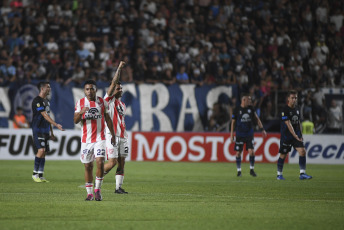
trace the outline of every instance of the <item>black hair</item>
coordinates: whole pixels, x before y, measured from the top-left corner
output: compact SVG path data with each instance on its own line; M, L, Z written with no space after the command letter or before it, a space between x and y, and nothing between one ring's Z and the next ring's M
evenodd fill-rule
M39 90L40 93L41 89L41 88L48 84L51 84L47 81L42 81L44 82L39 82L37 85L37 86Z
M85 88L85 85L90 84L91 84L97 87L96 81L95 81L91 79L87 80L86 80L84 84L84 86Z
M289 90L291 91L288 91L287 96L288 99L290 95L297 95L297 91L293 90Z

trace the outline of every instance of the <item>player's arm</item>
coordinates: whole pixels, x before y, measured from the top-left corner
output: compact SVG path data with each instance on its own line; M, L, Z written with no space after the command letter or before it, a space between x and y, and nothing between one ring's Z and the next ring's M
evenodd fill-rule
M121 71L125 64L125 62L121 61L117 69L113 78L110 86L107 92L108 97L109 96L112 96L112 94L116 86L116 85L119 81Z
M59 130L63 131L65 130L61 127L63 126L57 123L48 115L46 111L42 111L41 114L45 119L46 120L52 125L58 128Z
M288 128L288 129L294 138L298 140L298 141L302 141L303 140L299 138L295 132L295 131L290 121L291 120L287 120L285 121L284 121L286 125Z
M110 131L112 136L111 138L111 142L112 144L116 144L115 134L112 121L108 113L104 113L105 120L108 127Z
M74 117L74 122L75 124L79 123L82 119L84 113L89 110L89 107L83 107L80 112L75 112Z
M230 133L231 138L231 142L234 142L234 136L233 131L234 133L234 128L236 120L232 118L231 125L231 135Z
M257 123L261 131L262 131L263 137L264 139L267 135L266 132L261 121L256 112L254 112L255 118L257 121Z

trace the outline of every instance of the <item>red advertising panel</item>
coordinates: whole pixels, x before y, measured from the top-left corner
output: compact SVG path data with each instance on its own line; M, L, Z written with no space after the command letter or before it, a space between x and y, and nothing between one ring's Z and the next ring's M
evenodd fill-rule
M226 133L185 133L141 132L132 132L131 147L132 145L131 160L136 161L171 161L214 162L235 162L235 158L234 143L231 144L230 135ZM255 143L255 148L256 162L265 162L276 163L279 156L278 152L280 136L279 134L269 134L264 140L261 134L256 134L254 139ZM249 156L245 150L242 158L244 162L249 162Z

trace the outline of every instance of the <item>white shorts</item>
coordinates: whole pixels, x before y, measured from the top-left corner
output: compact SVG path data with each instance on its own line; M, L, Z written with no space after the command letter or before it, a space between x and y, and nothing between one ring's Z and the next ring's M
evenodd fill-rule
M81 154L80 159L82 163L89 163L94 161L95 159L96 158L101 157L105 157L105 140L101 141L93 143L81 143Z
M118 158L119 154L121 158L122 157L127 157L129 152L128 139L126 138L121 138L116 136L116 142L115 147L113 144L112 146L111 139L112 135L107 133L106 136L106 151L107 159L112 158Z

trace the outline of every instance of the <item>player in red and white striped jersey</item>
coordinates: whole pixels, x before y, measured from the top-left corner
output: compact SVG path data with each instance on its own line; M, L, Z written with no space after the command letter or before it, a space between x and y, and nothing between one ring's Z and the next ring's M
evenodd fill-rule
M108 127L106 130L106 150L108 161L104 167L105 174L107 174L118 162L118 166L116 172L116 186L115 193L122 194L128 193L121 187L123 183L124 177L124 171L125 159L128 155L129 152L128 139L126 131L125 121L124 119L126 111L126 106L120 99L123 93L121 82L119 82L120 73L126 62L121 61L109 88L104 98L109 104L110 116L112 120L115 133L116 137L116 141L114 145L111 144L110 139L110 132Z
M105 143L105 134L104 134L106 123L112 136L110 138L111 142L115 143L115 135L111 119L109 115L109 105L103 98L96 96L97 89L96 86L96 82L92 80L87 80L84 85L84 91L86 96L78 101L75 107L74 122L75 124L80 123L81 127L81 154L80 159L83 164L84 162L85 170L85 176L87 195L86 201L94 200L93 193L93 162L96 158L97 169L96 174L95 189L94 189L96 201L101 201L102 197L100 191L103 180L104 174Z

